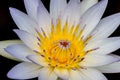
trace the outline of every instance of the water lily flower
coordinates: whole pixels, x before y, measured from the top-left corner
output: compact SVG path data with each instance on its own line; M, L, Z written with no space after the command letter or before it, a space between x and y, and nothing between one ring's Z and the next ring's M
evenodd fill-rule
M68 3L67 0L50 0L50 12L48 12L40 0L24 0L25 5L27 13L27 14L24 13L14 8L10 8L10 12L12 17L19 29L14 29L14 31L18 36L21 40L22 42L19 43L12 41L11 44L5 44L8 46L5 48L6 54L7 57L7 53L18 59L23 62L14 67L8 72L7 76L12 79L28 79L38 77L39 80L95 80L107 80L107 78L101 73L119 73L120 71L120 56L115 55L110 53L120 48L120 37L108 37L116 30L120 23L120 13L115 14L101 19L102 16L106 8L108 1L109 0L100 0L102 1L94 0L70 0ZM3 43L5 42L0 42Z

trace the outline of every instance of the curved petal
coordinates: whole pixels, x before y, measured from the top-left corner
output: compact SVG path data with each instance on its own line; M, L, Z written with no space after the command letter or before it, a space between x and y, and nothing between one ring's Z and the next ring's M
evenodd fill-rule
M43 55L35 54L33 55L31 55L27 56L27 60L28 59L34 63L36 63L37 64L45 67L46 66L47 67L49 63L47 62Z
M67 3L67 1L65 0L50 0L50 13L52 20L53 18L54 24L55 24L57 20L61 15L66 7Z
M5 49L6 53L7 52L16 58L21 59L19 60L30 62L26 57L27 56L33 54L35 54L33 51L23 44L14 44L16 45L11 45L6 48Z
M54 72L55 72L56 75L60 78L64 80L68 80L69 78L69 73L67 69L59 68L55 68Z
M91 34L93 35L92 40L96 40L106 38L109 36L117 29L120 24L120 13L119 13L112 15L102 19L95 29L93 33Z
M101 1L90 8L82 15L81 20L80 27L84 28L85 26L85 28L82 34L83 39L85 39L92 31L96 26L100 20L106 8L108 1L109 0L101 0Z
M70 79L68 80L84 80L78 70L70 70Z
M93 50L93 51L88 52L91 54L109 54L114 51L120 48L120 43L119 45L120 41L120 37L114 37L110 38L103 39L96 41L92 41L87 44L85 48L86 51ZM97 50L94 50L95 49Z
M98 2L98 0L83 0L80 5L80 11L81 15L85 13L87 10Z
M37 77L41 67L37 65L31 63L27 63L23 62L24 63L21 63L12 68L8 73L7 76L12 79L28 79Z
M96 55L92 54L88 54L85 56L83 61L78 64L81 66L89 67L93 67L100 66L110 64L112 63L120 60L120 57L115 57L111 55Z
M120 73L120 60L119 62L115 62L111 64L103 66L97 67L95 68L97 69L104 73Z
M16 44L20 44L23 43L19 40L7 40L5 41L0 41L0 55L9 59L16 60L14 61L19 61L21 60L14 58L16 57L11 56L10 54L5 51L4 52L4 48L6 48L8 46Z
M37 11L37 15L39 27L37 28L39 32L40 31L41 33L41 28L46 34L47 35L50 33L51 29L51 20L50 15L44 6L41 1L40 1Z
M25 7L27 12L30 17L36 20L37 20L37 10L40 0L24 0Z
M89 78L85 80L107 80L107 78L99 71L95 69L89 68L85 68L87 69L81 69L80 72L83 73L86 78Z
M62 16L61 15L62 23L62 27L64 27L65 23L68 22L68 25L71 29L71 25L72 27L74 24L74 26L78 24L79 24L79 19L81 15L80 12L80 0L71 0L67 3L69 4L67 5L65 10Z
M57 80L57 76L54 74L53 69L49 68L42 68L39 73L38 79L41 80Z
M33 34L36 35L35 28L35 27L39 26L32 20L33 19L29 17L29 16L22 12L14 8L9 8L10 10L11 15L14 21L19 28L19 29L24 30Z
M40 50L39 45L38 46L39 40L37 39L38 38L33 35L25 31L16 29L14 31L25 44L33 50L39 51Z

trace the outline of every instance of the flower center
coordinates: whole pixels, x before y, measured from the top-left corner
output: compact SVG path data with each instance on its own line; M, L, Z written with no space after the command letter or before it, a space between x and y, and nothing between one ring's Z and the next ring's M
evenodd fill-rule
M59 42L59 46L62 48L68 48L70 46L70 42L68 41L62 40Z
M69 28L67 21L66 23L63 28L62 26L61 28L61 22L59 19L58 22L56 25L53 25L52 23L51 32L49 35L50 36L46 36L44 31L42 29L43 33L43 34L38 33L39 37L38 35L38 39L40 42L39 44L40 48L40 52L39 52L46 60L49 64L48 65L52 67L56 67L71 68L77 68L81 66L77 65L83 60L85 55L86 55L86 52L84 50L85 45L87 41L85 41L83 40L81 35L83 31L83 30L82 28L80 32L79 29L80 29L79 25L75 26L73 25L70 27Z

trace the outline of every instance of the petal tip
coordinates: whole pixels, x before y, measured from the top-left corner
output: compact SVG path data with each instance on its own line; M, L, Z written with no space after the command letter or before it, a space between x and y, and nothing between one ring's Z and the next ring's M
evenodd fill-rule
M11 12L14 8L13 7L9 7L9 9Z
M16 75L12 73L11 70L7 73L7 77L11 79L15 79L14 75Z
M9 7L9 10L12 15L17 9L13 8L14 7Z
M17 29L13 29L14 32L17 32L19 30Z
M16 34L20 32L20 30L18 29L13 29L13 30Z
M11 47L10 46L6 46L8 47L4 48L5 51L11 55Z

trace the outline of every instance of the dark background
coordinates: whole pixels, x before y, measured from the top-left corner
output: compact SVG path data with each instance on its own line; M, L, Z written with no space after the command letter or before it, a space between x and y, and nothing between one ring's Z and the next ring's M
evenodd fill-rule
M10 15L9 11L9 7L14 7L24 12L26 12L24 6L23 0L0 0L0 40L16 39L18 39L17 35L12 31L13 29L17 28L17 27L13 21ZM18 64L18 62L7 59L0 56L0 80L11 80L7 78L6 75L9 70L14 66L17 64ZM120 0L109 0L109 1L106 11L103 16L103 17L108 16L112 14L120 12ZM115 73L117 74L105 74L105 75L108 79L109 80L120 80L120 73ZM120 36L120 27L111 35L112 36ZM49 8L49 0L42 0L45 5L48 10ZM118 50L113 53L116 54L120 55L120 50ZM38 80L36 79L38 78L34 79L32 80Z

